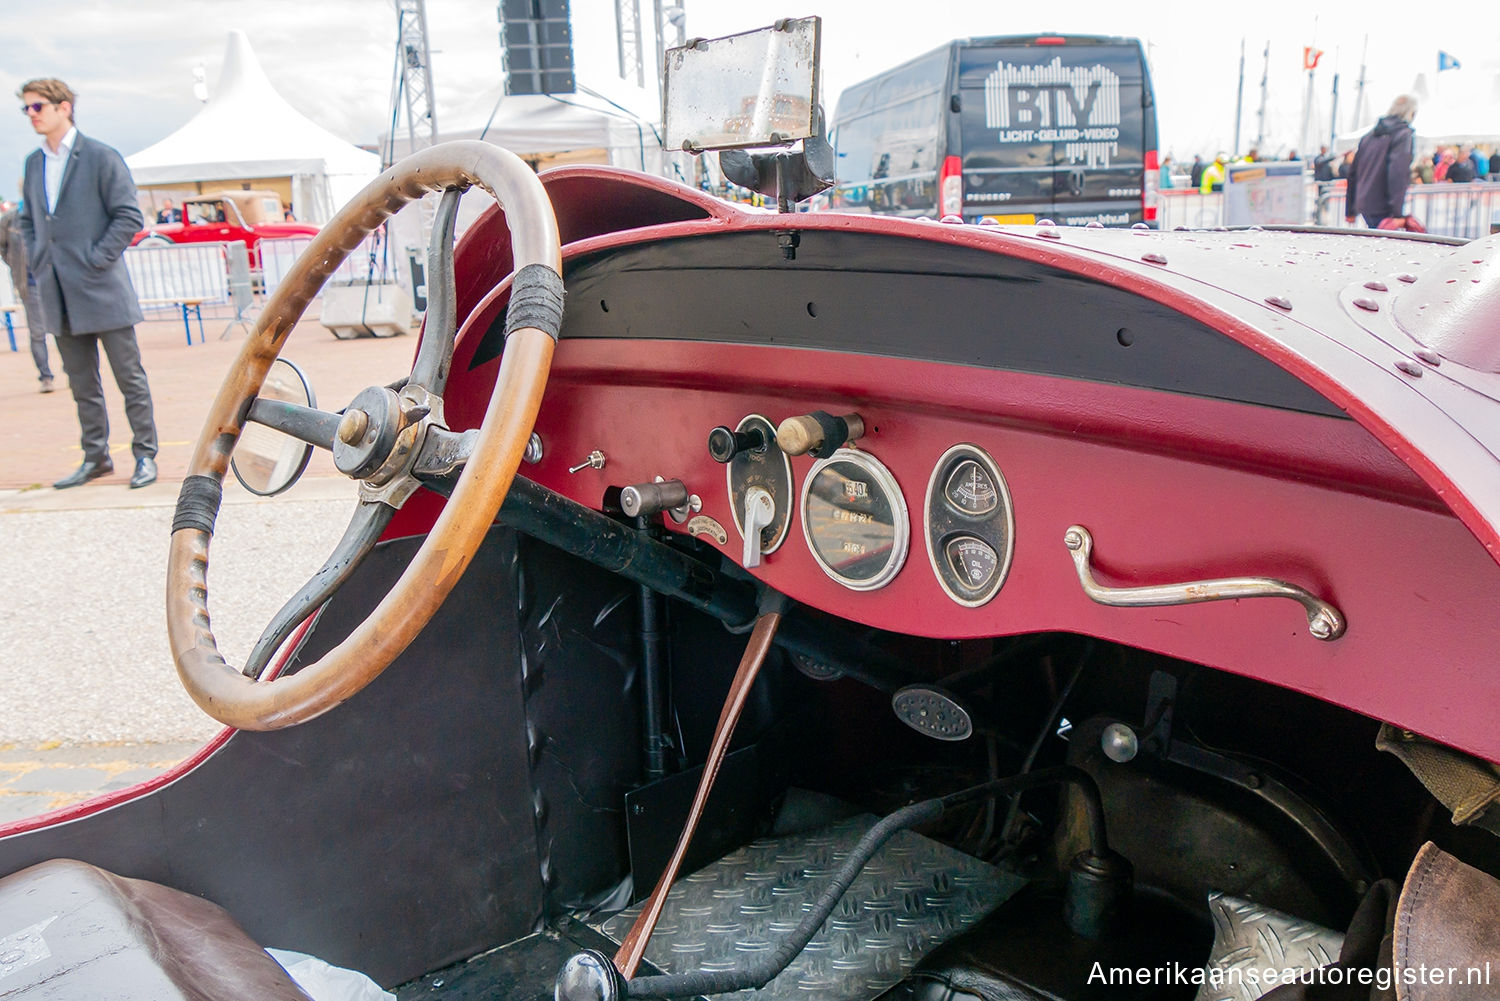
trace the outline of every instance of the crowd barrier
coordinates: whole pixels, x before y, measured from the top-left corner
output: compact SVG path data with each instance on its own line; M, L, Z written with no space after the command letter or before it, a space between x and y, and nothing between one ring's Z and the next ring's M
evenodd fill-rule
M1500 232L1500 183L1486 182L1411 185L1407 192L1405 214L1421 220L1428 233L1470 240ZM1345 226L1346 194L1344 181L1326 182L1321 186L1315 220L1318 225Z
M1464 184L1443 183L1428 185L1413 185L1408 189L1405 213L1420 220L1429 233L1471 240L1500 232L1500 182L1475 182ZM1179 228L1208 229L1224 225L1224 195L1220 192L1202 193L1195 189L1164 189L1158 202L1158 227L1164 230ZM1342 228L1351 226L1345 220L1345 181L1310 182L1306 186L1306 224ZM1364 222L1358 219L1352 226L1364 229Z
M384 246L379 236L370 234L356 247L327 280L328 285L349 284L370 280L381 281L383 272L389 272L391 280L395 280L395 265L381 260ZM261 262L261 286L264 294L269 295L275 291L300 255L312 241L312 237L289 237L261 240L259 246Z

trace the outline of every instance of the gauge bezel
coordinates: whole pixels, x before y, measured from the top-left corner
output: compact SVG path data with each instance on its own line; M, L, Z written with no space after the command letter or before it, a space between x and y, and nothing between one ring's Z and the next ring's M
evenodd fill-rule
M909 556L911 528L909 512L904 495L895 477L882 462L866 451L850 448L842 448L814 463L804 480L799 495L800 519L807 551L827 576L844 587L856 591L871 591L884 587L899 574ZM837 462L849 462L861 467L878 487L886 492L892 513L894 536L890 557L879 573L865 580L856 580L842 575L826 562L814 544L808 520L808 500L812 483L825 468Z
M776 425L760 414L749 414L740 420L734 429L736 433L745 431L747 427L757 422L767 437L767 449L773 449L780 458L783 481L787 486L787 498L796 497L796 485L789 457L775 443ZM725 465L726 491L732 520L743 542L744 534L742 515L736 502L735 463L733 459ZM761 550L762 557L776 553L789 535L793 520L789 511L779 531L774 537L769 547Z
M993 458L979 445L965 442L951 446L938 459L930 476L924 501L924 535L931 568L942 589L954 602L965 607L976 608L985 605L997 595L1007 578L1014 557L1015 541L1015 524L1013 504L1007 482ZM941 561L946 558L946 540L959 533L972 536L995 548L1000 558L996 573L984 590L967 594L955 590L945 574ZM990 475L997 492L997 508L977 516L959 509L946 495L947 482L962 460L974 460ZM932 514L935 498L959 524L935 532ZM1004 521L1004 546L1000 545L981 527Z

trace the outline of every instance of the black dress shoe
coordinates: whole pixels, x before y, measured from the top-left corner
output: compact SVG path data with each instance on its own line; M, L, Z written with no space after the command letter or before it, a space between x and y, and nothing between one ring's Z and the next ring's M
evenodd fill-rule
M158 474L157 465L152 457L142 457L137 460L134 471L129 482L129 488L134 489L144 487L156 481Z
M100 462L85 460L78 469L68 476L52 484L55 489L65 489L78 486L98 478L109 475L114 471L112 463L107 460Z

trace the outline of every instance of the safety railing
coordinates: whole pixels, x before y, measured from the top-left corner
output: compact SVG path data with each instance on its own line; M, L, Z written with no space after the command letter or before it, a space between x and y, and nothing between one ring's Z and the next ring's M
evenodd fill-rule
M1408 189L1404 213L1420 220L1428 233L1470 240L1500 232L1500 183L1486 182L1413 185ZM1346 186L1344 181L1326 182L1319 196L1316 221L1320 225L1345 226ZM1363 220L1357 220L1355 225L1364 226Z
M329 278L325 284L334 285L368 281L373 274L375 281L395 280L397 271L394 262L382 262L381 258L384 251L381 236L372 234L364 239ZM261 287L264 295L270 295L284 279L299 256L311 242L312 237L287 237L261 240L259 246L261 265ZM381 278L383 270L389 273L389 279Z
M1443 183L1411 186L1407 192L1406 213L1420 220L1429 233L1471 240L1500 232L1500 182L1476 182L1464 184ZM1164 230L1179 228L1206 229L1224 225L1224 195L1219 192L1204 194L1195 189L1166 189L1161 191L1158 206L1158 227ZM1346 183L1341 180L1330 182L1309 182L1307 190L1307 223L1319 226L1349 227L1344 217ZM1364 228L1364 222L1357 219L1353 227Z
M188 319L196 320L199 339L205 338L204 319L226 319L231 322L223 330L224 335L238 325L246 328L255 304L246 246L240 241L226 243L162 244L147 242L125 250L124 261L143 312L149 318L181 317L191 344L193 328Z

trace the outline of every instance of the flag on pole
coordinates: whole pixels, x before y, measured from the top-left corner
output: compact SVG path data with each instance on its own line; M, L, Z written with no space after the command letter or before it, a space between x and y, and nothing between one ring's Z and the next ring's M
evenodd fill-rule
M1303 57L1304 69L1310 71L1316 68L1320 58L1324 54L1323 50L1319 50L1311 46L1304 46L1303 53Z
M1455 57L1445 51L1439 50L1438 55L1438 71L1440 72L1451 69L1461 69L1461 62Z

